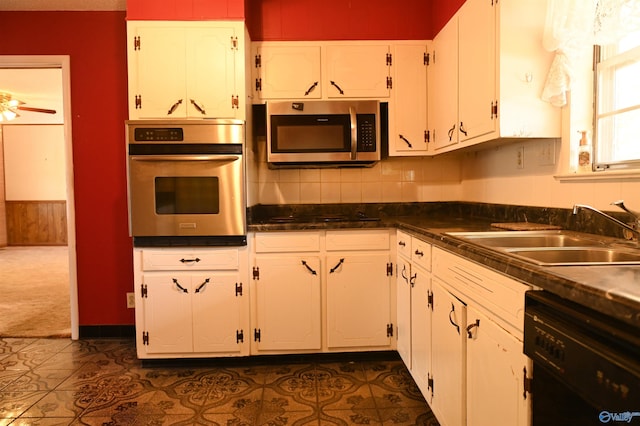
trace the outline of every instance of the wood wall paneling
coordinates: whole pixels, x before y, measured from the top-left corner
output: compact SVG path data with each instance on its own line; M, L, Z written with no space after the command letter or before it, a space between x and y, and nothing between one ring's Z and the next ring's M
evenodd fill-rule
M6 201L7 229L8 246L41 245L67 245L67 232L66 201Z

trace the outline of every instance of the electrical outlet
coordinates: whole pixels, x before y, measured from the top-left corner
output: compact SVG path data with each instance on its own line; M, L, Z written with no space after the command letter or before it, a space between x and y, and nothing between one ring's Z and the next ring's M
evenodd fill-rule
M538 165L543 166L548 166L555 165L555 140L545 141L540 144L539 150Z
M524 167L524 148L523 146L519 146L516 150L516 168L519 169L523 169Z
M135 294L132 292L128 292L127 294L126 292L127 300L127 308L135 308Z

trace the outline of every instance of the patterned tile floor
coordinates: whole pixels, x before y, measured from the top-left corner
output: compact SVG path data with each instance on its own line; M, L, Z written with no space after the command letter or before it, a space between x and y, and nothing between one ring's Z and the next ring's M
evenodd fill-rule
M391 353L373 356L318 357L278 357L170 362L142 362L136 358L134 341L105 339L89 340L0 338L0 426L10 425L223 425L234 426L257 425L279 426L292 425L434 425L438 424L402 362Z

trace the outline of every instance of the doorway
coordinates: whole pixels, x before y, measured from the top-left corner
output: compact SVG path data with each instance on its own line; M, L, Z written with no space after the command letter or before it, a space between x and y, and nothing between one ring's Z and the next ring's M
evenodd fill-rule
M70 93L70 73L69 56L0 56L0 70L23 69L35 70L42 69L55 69L60 70L61 74L60 82L62 94L62 140L64 163L64 173L66 208L66 237L67 243L65 256L67 261L66 270L68 277L68 291L70 326L70 337L75 340L79 338L77 290L75 224L73 176ZM38 266L38 262L33 260L35 255L29 254L30 262L26 262L24 267L32 270ZM51 256L59 256L55 262L59 262L60 253ZM20 303L20 297L16 297L15 303ZM44 262L45 256L41 254L41 258ZM49 261L52 261L52 257L48 256ZM3 196L2 203L6 204ZM3 126L0 122L0 131Z

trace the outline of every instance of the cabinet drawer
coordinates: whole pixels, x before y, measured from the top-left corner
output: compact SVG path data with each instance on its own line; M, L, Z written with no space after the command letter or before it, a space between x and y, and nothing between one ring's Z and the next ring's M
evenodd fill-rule
M389 230L383 229L377 229L373 230L352 230L326 231L326 251L357 250L389 250L390 238Z
M320 250L320 236L319 232L269 232L265 233L257 233L255 236L255 248L257 253L282 252L311 252Z
M397 254L402 256L408 259L411 259L412 239L410 235L402 231L397 231L397 236L396 238L397 242L396 247L397 245Z
M423 268L428 271L431 271L431 256L432 248L431 244L425 242L421 240L414 237L411 243L411 259L413 263Z
M484 267L438 248L434 248L432 254L433 275L448 285L462 298L467 301L473 301L492 315L492 319L499 323L505 321L521 335L523 327L524 315L524 293L530 286L514 280Z
M141 250L142 265L142 269L146 271L161 270L237 270L239 267L239 254L238 249L219 249L199 250L187 249L183 250L173 249L161 250Z

